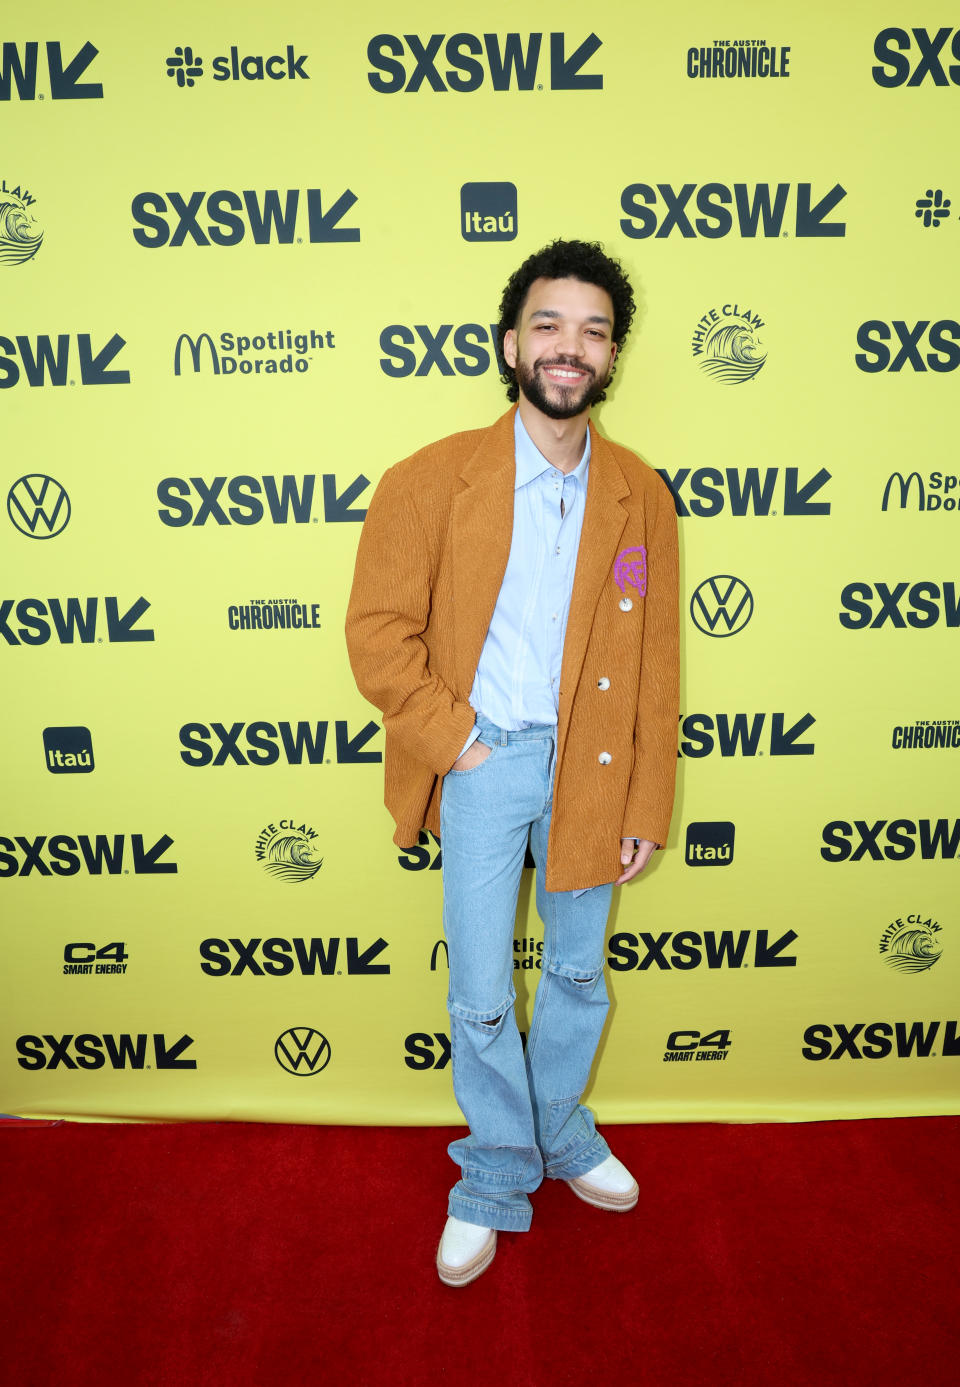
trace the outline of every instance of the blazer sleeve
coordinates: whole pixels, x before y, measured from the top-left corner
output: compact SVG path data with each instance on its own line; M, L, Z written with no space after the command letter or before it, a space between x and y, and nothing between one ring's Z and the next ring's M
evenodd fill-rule
M634 738L634 760L622 825L622 836L645 838L662 846L666 843L674 801L677 753L677 723L679 708L679 608L678 535L676 509L668 489L657 479L657 486L648 500L647 553L648 576L637 715Z
M408 753L440 775L445 774L461 752L475 721L474 710L431 670L424 636L430 615L432 579L439 557L440 536L427 534L400 466L388 470L375 491L361 533L345 628L349 660L360 692L382 712L384 728Z

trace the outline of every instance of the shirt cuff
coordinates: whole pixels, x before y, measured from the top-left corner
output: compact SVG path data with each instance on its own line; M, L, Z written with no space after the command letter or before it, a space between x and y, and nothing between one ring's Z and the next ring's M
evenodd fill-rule
M463 746L456 760L460 758L479 736L479 728L475 722L470 734Z

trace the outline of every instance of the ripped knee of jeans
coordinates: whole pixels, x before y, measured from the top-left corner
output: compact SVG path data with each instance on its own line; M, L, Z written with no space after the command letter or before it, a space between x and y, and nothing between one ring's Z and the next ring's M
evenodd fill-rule
M603 977L603 961L592 971L577 972L566 967L558 967L548 963L543 966L545 970L571 984L578 990L591 991Z
M448 1001L448 1006L451 1016L456 1016L458 1020L467 1025L492 1034L499 1032L506 1016L512 1012L515 997L508 997L501 1004L486 1011L470 1010Z

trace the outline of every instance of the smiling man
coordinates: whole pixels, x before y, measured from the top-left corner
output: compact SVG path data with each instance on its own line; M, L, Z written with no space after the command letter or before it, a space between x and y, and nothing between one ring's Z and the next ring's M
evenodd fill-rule
M602 401L636 306L622 267L593 243L558 240L527 259L503 291L499 330L508 398L519 403L490 427L442 439L388 470L378 487L364 524L347 618L347 643L358 687L382 712L386 734L385 801L396 822L395 844L409 847L425 827L441 838L454 1091L470 1130L448 1150L459 1168L437 1257L440 1279L463 1286L487 1269L496 1252L496 1230L525 1231L533 1216L529 1197L545 1177L564 1180L578 1197L603 1210L625 1212L638 1202L638 1184L610 1150L581 1099L605 1022L604 939L613 887L631 882L666 841L674 796L678 694L677 528L673 498L655 473L633 454L601 437L589 422L591 406ZM536 900L544 931L543 963L525 1052L514 1015L513 938L521 874L528 841L536 864Z

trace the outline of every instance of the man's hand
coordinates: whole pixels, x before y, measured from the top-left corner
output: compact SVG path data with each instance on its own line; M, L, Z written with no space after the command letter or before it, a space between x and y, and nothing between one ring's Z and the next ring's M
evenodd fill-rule
M636 840L624 837L621 841L621 864L625 869L615 884L620 885L630 882L643 870L658 845L650 840Z
M450 770L457 772L471 770L478 766L490 755L491 749L476 739L454 763Z

